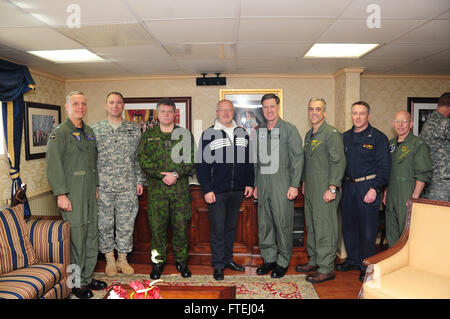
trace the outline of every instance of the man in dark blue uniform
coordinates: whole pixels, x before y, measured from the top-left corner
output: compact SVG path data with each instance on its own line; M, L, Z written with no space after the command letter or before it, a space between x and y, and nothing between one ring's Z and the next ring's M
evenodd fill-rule
M365 268L362 263L364 259L375 254L375 244L378 226L380 200L382 199L382 189L388 184L390 173L391 164L388 139L385 134L370 125L369 121L370 113L370 105L362 100L352 104L352 117L353 127L344 133L343 138L347 163L345 173L342 196L342 232L345 246L348 255L345 262L336 266L337 271L361 270L359 279L363 282L365 274Z

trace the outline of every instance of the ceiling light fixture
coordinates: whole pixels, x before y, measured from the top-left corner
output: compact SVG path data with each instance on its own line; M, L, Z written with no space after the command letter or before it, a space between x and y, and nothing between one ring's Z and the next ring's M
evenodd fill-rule
M315 43L310 49L304 56L306 58L359 58L377 47L380 44L371 44L349 43Z
M55 50L33 51L26 51L29 53L51 61L57 63L71 63L92 62L96 62L103 61L103 58L100 57L86 49L74 49L70 50Z

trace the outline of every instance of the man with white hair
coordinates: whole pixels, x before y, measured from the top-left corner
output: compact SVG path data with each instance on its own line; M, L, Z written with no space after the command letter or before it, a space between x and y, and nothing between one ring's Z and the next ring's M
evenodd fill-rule
M87 101L82 92L72 91L67 95L65 107L67 112L67 120L54 129L49 136L46 157L48 180L57 199L57 204L60 209L63 219L70 222L70 257L71 263L79 269L81 286L72 288L73 293L80 299L93 298L92 290L103 290L108 286L105 282L93 279L93 272L97 262L98 250L98 231L97 198L98 175L96 162L97 158L97 152L95 135L91 127L84 123L83 119L87 112Z

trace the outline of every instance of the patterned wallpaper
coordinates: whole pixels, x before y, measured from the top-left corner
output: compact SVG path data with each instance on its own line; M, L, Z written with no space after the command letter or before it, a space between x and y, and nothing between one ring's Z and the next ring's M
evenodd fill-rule
M39 73L31 72L31 74L36 84L36 89L25 94L23 100L41 103L45 103L63 106L64 104L65 88L65 83L59 80L53 79ZM24 137L22 138L21 161L21 172L20 174L22 182L27 184L27 194L38 192L50 188L46 177L45 168L45 159L25 160L25 156ZM6 155L0 155L0 202L10 198L11 184L11 180L9 176L9 163Z
M439 97L442 93L450 91L450 77L436 78L413 78L395 77L375 78L362 76L361 81L361 99L369 103L371 107L371 113L370 122L376 127L386 134L390 138L394 137L395 132L392 127L392 121L396 112L403 110L407 110L407 97Z
M307 115L307 104L310 97L315 96L324 97L330 107L329 118L330 122L334 124L334 79L330 76L326 78L311 78L257 77L251 78L227 77L227 86L196 86L194 78L168 79L155 79L129 80L70 82L66 82L66 92L73 90L80 90L84 92L88 101L88 112L86 120L89 125L106 117L104 107L106 94L112 91L119 91L126 97L147 97L192 96L192 126L195 120L201 120L203 130L212 125L215 118L215 107L220 98L220 89L274 89L283 88L283 104L284 118L296 125L303 138L310 127Z

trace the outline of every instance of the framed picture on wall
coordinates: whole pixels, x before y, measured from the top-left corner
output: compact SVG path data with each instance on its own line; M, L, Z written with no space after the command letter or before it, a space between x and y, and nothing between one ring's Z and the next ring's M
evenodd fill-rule
M262 96L269 93L276 94L280 99L280 109L279 113L280 117L283 117L283 102L282 89L220 89L220 100L226 99L232 101L235 109L234 115L234 119L238 125L240 125L249 130L253 129L260 125L264 120L262 109L261 100Z
M413 123L413 134L417 136L420 134L421 130L429 115L437 108L437 104L440 98L418 97L408 97L407 102L407 110L411 115Z
M26 160L45 158L46 148L47 143L50 133L55 127L61 123L61 110L60 106L54 105L31 102L25 102L25 117L24 119L25 123L24 127L25 133L25 154Z
M156 110L156 106L159 101L165 97L133 97L131 98L124 98L124 103L125 105L123 115L125 119L138 124L143 132L148 128L159 124L158 115ZM166 97L172 100L176 105L175 124L181 127L191 130L191 97Z

